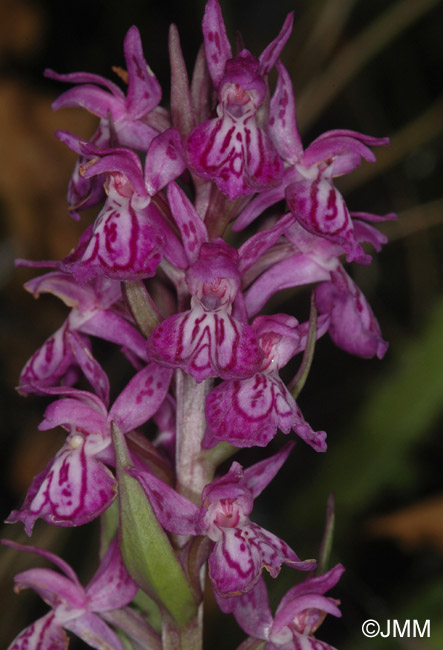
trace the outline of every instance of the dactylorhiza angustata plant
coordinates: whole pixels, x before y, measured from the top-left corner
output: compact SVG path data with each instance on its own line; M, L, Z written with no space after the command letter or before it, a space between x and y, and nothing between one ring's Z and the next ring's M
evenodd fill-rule
M171 91L168 110L161 106L161 87L145 60L137 27L130 27L124 42L125 69L117 69L121 85L91 73L60 74L48 69L47 77L72 84L53 104L53 108L82 107L99 117L97 130L88 142L64 130L56 135L79 156L67 191L72 217L79 220L84 209L97 206L97 218L85 229L77 246L61 262L18 262L51 270L29 281L25 287L36 296L46 291L60 298L70 310L65 322L27 362L20 376L20 391L49 399L40 430L62 426L68 434L60 451L33 481L21 508L12 512L7 522L22 522L29 536L38 517L57 526L79 526L101 517L101 563L91 582L84 588L68 564L48 551L4 540L7 545L45 557L58 569L31 569L16 575L16 590L31 587L48 603L50 611L26 629L10 644L10 650L53 650L65 648L68 630L94 649L201 649L203 586L206 568L220 610L233 615L247 636L241 649L326 650L332 647L314 636L325 615L340 616L339 601L325 594L337 584L344 568L339 564L327 571L324 561L302 560L282 539L253 522L253 504L292 453L296 436L313 452L326 452L326 432L312 430L295 401L308 374L316 339L328 333L336 345L360 357L383 357L387 347L369 303L345 269L344 263L371 264L363 242L379 251L386 239L372 224L395 216L350 212L333 179L356 169L363 159L374 163L373 148L389 142L348 130L327 131L304 149L297 128L295 102L290 78L279 58L292 29L292 14L288 15L279 34L257 58L246 49L233 54L217 0L208 0L203 19L203 42L189 82L175 25L170 30ZM105 370L93 354L97 337L117 346L133 369L132 378L110 405L110 383ZM301 323L294 314L269 313L268 302L281 289L309 286L312 290L310 319ZM240 447L266 447L279 430L291 438L277 452L246 468L235 460L219 469ZM263 570L275 579L284 563L294 572L294 584L272 614ZM297 375L285 385L278 372L298 355ZM235 247L233 234L248 227L249 237ZM275 68L277 81L271 89L268 74Z

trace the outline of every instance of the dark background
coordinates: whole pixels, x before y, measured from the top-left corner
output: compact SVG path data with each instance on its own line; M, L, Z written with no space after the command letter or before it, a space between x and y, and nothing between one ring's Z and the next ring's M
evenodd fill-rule
M338 182L351 209L381 213L397 211L400 220L381 226L391 240L371 266L351 269L374 310L390 347L384 360L358 360L335 348L327 337L318 344L311 376L298 402L313 428L328 430L329 451L322 457L300 443L279 476L256 503L255 521L284 538L303 557L315 555L321 538L328 493L336 492L336 534L331 561L346 564L346 575L333 593L342 600L343 619L327 621L318 635L342 650L389 649L438 650L443 646L443 493L442 486L443 334L442 266L443 202L441 197L443 110L442 81L442 3L434 0L300 0L221 2L231 41L239 28L251 53L258 55L278 32L288 11L295 9L295 28L282 57L293 78L300 126L305 145L326 129L347 128L377 136L391 135L391 147L377 151L377 165L366 165ZM45 66L63 72L85 70L112 77L111 65L124 65L122 42L128 27L137 23L142 35L146 59L160 80L168 103L167 29L171 20L177 24L189 70L200 44L204 1L170 2L79 0L75 2L4 0L0 6L0 301L2 481L1 503L3 516L20 504L31 480L60 446L63 436L58 432L37 432L45 401L37 397L20 398L14 390L21 367L42 341L62 323L67 311L54 300L44 296L37 303L20 288L31 272L13 268L13 258L61 259L74 244L81 228L68 217L64 195L74 158L52 135L56 128L65 128L86 137L94 132L94 118L73 109L53 114L49 106L63 87L42 77ZM8 612L0 626L0 639L4 648L26 624L46 610L31 594L12 594L12 575L39 561L4 550L0 555L2 612ZM95 523L73 532L37 523L32 543L64 554L86 581L95 567L97 532ZM359 627L369 617L381 621L415 619L421 624L431 619L430 639L365 639ZM235 647L245 636L208 600L206 632L207 648ZM305 318L307 296L285 291L273 307ZM271 586L274 604L292 584L294 573L285 569ZM281 433L269 449L240 454L239 460L248 464L281 447ZM21 525L5 526L2 535L25 541ZM109 368L116 368L116 359L110 350Z

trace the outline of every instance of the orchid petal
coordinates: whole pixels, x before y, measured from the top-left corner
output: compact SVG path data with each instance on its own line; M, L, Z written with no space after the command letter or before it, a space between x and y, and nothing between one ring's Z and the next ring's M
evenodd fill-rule
M289 442L278 452L272 456L249 467L244 470L244 476L242 480L243 485L251 492L254 499L263 491L276 475L285 462L294 447L295 442Z
M305 229L318 236L323 237L343 247L347 254L347 261L357 261L361 263L369 263L370 258L358 243L355 238L352 220L344 200L342 196L327 177L314 167L314 176L291 183L286 189L286 200L291 211Z
M104 86L106 88L114 95L123 99L124 95L123 91L113 82L97 74L86 72L78 72L62 74L56 72L50 69L45 69L44 76L48 78L67 83L84 84L91 84Z
M232 57L232 50L226 32L220 7L217 0L209 0L206 5L202 26L208 67L214 86L218 87L224 73L226 61Z
M83 323L79 329L83 333L98 337L125 347L141 359L147 360L146 349L146 340L135 327L124 318L118 314L108 310L103 310L92 315L88 320Z
M215 546L209 558L209 575L215 591L222 596L231 596L238 595L251 589L256 583L261 575L262 565L262 558L260 550L255 544L251 544L249 539L250 535L249 527L243 528L226 528L222 530L222 538Z
M103 368L92 355L89 348L85 343L81 336L75 331L67 332L67 339L72 348L76 361L96 393L103 403L107 406L109 403L109 393L110 389L109 380Z
M264 231L257 233L248 239L239 249L239 272L243 275L257 260L269 248L274 245L295 219L292 214L288 214L283 217L272 227Z
M126 61L128 74L128 88L126 102L127 111L133 120L139 119L151 111L158 105L161 100L161 87L154 74L148 66L144 57L140 35L138 28L134 26L129 28L124 41L124 53Z
M115 121L121 119L125 112L124 100L120 97L111 94L93 85L84 84L79 87L74 87L61 94L52 104L53 111L68 107L78 107L82 108L105 120L110 114Z
M132 601L138 590L138 586L129 575L123 562L118 546L116 537L111 543L102 562L98 570L86 588L86 594L91 608L95 612L103 612L123 607Z
M276 264L258 278L246 293L245 300L248 315L251 316L257 313L271 297L276 292L286 288L304 285L330 279L330 273L326 268L309 255L298 253Z
M180 367L190 374L199 382L208 377L215 376L224 378L243 377L252 374L260 362L261 354L257 345L255 336L251 328L223 312L209 312L197 306L192 310L171 316L156 327L148 342L148 352L153 359L171 367Z
M145 422L155 414L168 392L173 370L152 362L136 374L130 381L114 403L109 413L109 418L117 423L121 431L125 433L136 428Z
M366 299L360 290L342 268L331 274L331 282L322 283L316 290L317 309L322 313L330 313L331 321L329 332L335 344L352 354L366 358L376 356L382 359L389 345L382 339L378 323Z
M66 336L68 329L68 325L67 322L52 335L45 342L32 356L27 362L21 372L19 383L19 388L23 393L34 392L38 392L39 387L52 385L57 383L65 374L74 361L74 355L72 349L68 344Z
M277 62L277 67L279 75L275 91L270 104L269 132L278 152L283 159L289 163L294 164L299 161L303 153L303 147L297 126L296 115L296 108L291 79L286 69L281 62Z
M35 520L40 517L49 523L64 526L75 526L87 523L100 515L114 500L116 492L116 482L111 472L102 464L86 453L86 443L81 441L82 436L75 434L58 453L43 472L34 479L21 510L12 512L7 521L13 523L23 521L27 535L31 534Z
M64 627L86 642L89 646L98 650L124 650L124 647L115 632L98 616L91 612L85 612L85 613L64 623Z
M276 376L258 373L251 378L240 381L225 381L210 392L206 400L206 416L208 425L204 440L204 447L211 447L219 441L226 441L238 447L266 446L275 435L278 427L286 434L293 428L298 435L317 451L326 451L325 432L314 432L304 419L299 408L281 380Z
M32 589L47 603L54 608L62 604L73 609L82 609L86 607L86 595L84 589L77 582L73 583L70 579L51 569L43 568L34 568L21 572L14 577L15 589L17 591L28 588Z
M238 596L230 597L220 597L215 593L216 600L221 609L225 613L233 613L239 625L245 633L255 638L266 640L269 636L273 621L269 603L266 585L262 576L256 585L249 591Z
M61 626L55 619L55 614L52 610L44 616L33 623L20 633L9 646L7 650L28 650L32 649L45 650L66 650L69 642L66 634Z
M258 126L253 116L240 120L234 119L225 113L223 117L205 122L196 127L187 138L186 145L189 163L198 175L213 180L222 192L228 196L231 201L242 195L251 194L255 191L267 189L277 183L282 173L282 163L270 139L264 130Z
M268 74L271 69L277 61L292 31L293 23L293 16L294 12L290 12L287 16L280 32L276 38L268 45L259 57L260 65L260 70L263 75Z
M190 535L201 534L198 523L199 515L199 508L193 503L175 491L175 490L152 474L135 468L136 469L128 469L127 473L139 481L148 497L157 518L162 526L169 532L177 534Z
M149 207L145 210L135 210L125 196L118 200L109 196L106 204L96 220L90 241L86 247L71 255L64 262L64 267L75 275L78 281L82 283L97 275L102 274L110 278L121 280L131 280L153 276L162 256L159 250L163 243L158 233L151 227L149 219Z
M192 263L196 261L201 245L207 241L208 237L205 225L192 204L181 189L175 183L171 182L168 186L167 193L168 199L173 216L181 233L183 243L189 262Z
M147 190L152 197L172 181L183 173L186 167L181 139L179 132L175 129L168 129L152 140L148 152L145 165L145 181Z

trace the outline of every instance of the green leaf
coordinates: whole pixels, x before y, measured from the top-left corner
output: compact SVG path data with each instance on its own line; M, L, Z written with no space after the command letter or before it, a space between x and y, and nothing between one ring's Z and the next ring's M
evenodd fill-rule
M139 482L124 471L132 466L125 440L117 426L112 423L112 434L116 458L120 511L120 541L122 556L129 573L144 591L163 605L168 611L178 626L184 626L197 612L197 606L194 600L191 589L165 532L155 516L147 496Z

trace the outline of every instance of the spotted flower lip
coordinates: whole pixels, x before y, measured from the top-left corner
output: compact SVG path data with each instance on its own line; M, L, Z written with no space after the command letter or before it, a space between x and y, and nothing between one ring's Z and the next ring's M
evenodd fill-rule
M279 369L285 365L292 356L306 347L308 323L299 324L295 318L282 314L256 317L251 326L256 334L263 356L262 364L254 375L246 379L225 381L218 385L207 395L205 408L207 425L203 446L210 448L222 440L239 447L266 446L275 435L279 427L286 435L291 429L317 451L326 451L325 431L314 432L304 419L298 406L279 376ZM320 318L317 330L317 336L321 336L327 330L329 323L328 315Z
M86 588L81 585L75 573L68 564L52 553L38 548L21 544L7 540L2 540L3 544L22 551L34 553L52 562L62 573L46 568L29 569L15 576L15 590L19 591L25 588L30 588L37 592L51 608L51 611L30 625L13 640L8 650L26 650L30 648L44 648L50 650L64 650L69 643L65 630L70 631L93 647L105 647L114 650L123 650L123 646L115 632L106 624L101 615L111 610L119 609L131 602L138 590L138 586L130 577L123 564L116 539L110 545L101 565Z
M123 433L133 430L154 415L168 392L172 371L152 362L136 373L108 411L107 406L96 394L65 386L40 389L47 395L62 397L48 406L39 430L47 430L62 425L69 433L63 446L42 472L34 478L21 509L12 511L7 520L8 524L23 521L27 535L31 535L35 521L39 518L53 524L70 527L84 524L96 518L110 506L116 496L117 486L116 479L108 466L113 464L111 433L111 423L115 421Z
M218 604L225 613L233 613L241 628L251 637L266 641L265 650L335 650L329 644L317 639L314 635L328 613L341 618L338 600L324 595L336 585L344 572L344 566L338 564L324 574L308 578L288 591L281 601L273 617L270 608L266 586L262 577L252 590L236 597L226 598L217 597Z
M148 353L151 358L170 367L179 367L189 373L199 382L211 376L227 378L247 376L253 373L260 363L261 355L254 333L250 326L232 315L233 304L239 289L240 277L234 263L237 253L223 242L203 243L197 261L189 267L186 276L191 296L191 309L167 318L155 328L148 342Z
M281 539L250 521L249 516L252 510L254 500L270 482L284 463L294 444L289 442L283 449L271 457L244 470L240 464L234 461L227 473L206 486L202 494L202 504L200 508L154 476L138 468L129 470L130 474L139 480L146 492L159 521L169 532L187 535L205 535L214 543L209 558L209 575L215 591L223 597L250 591L258 581L264 568L274 577L278 576L282 563L305 572L315 568L316 564L314 560L301 561L292 549Z

